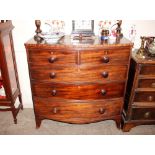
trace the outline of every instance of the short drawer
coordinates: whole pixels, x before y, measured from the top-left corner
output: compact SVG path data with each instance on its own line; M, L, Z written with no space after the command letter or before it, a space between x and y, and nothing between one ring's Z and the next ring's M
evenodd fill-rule
M98 64L111 64L115 63L119 64L121 63L128 64L129 61L130 51L129 49L115 49L111 50L108 49L106 50L89 51L81 51L81 64L93 64L91 63Z
M77 101L72 102L64 100L48 100L39 98L35 98L34 101L35 110L36 114L42 118L52 119L54 120L66 122L71 123L89 123L98 121L113 117L121 114L121 108L123 103L122 99L111 100L93 101L87 101L75 102Z
M75 64L76 62L76 51L68 50L29 50L29 62L33 64L41 66L41 67L44 66L44 67L48 65L53 65L51 66L58 65L71 64Z
M33 82L32 86L33 90L33 95L38 97L51 98L58 98L56 97L67 99L75 99L79 100L86 99L104 99L115 98L119 98L123 96L124 90L124 82L122 83L115 83L97 84L76 84L50 83L49 84L45 83Z
M133 108L132 111L132 120L154 120L155 118L155 109L151 108Z
M35 80L43 82L72 82L78 78L77 76L78 74L77 75L78 70L76 66L67 66L63 67L59 66L55 67L57 66L46 66L46 68L41 68L35 65L32 65L31 68L31 80Z
M142 65L141 67L140 74L143 75L154 75L155 77L155 65L148 64L150 65Z
M41 68L31 66L31 79L40 80L38 81L57 82L62 82L60 81L67 82L77 82L75 81L83 82L90 81L88 82L102 81L100 82L111 81L124 80L126 79L127 71L127 66L123 65L119 65L115 66L114 65L112 66L83 66L74 66L56 67L47 67L43 69ZM47 68L49 69L46 69Z
M137 92L135 93L134 102L155 102L155 92Z
M138 88L154 88L155 90L155 79L140 79L138 82Z

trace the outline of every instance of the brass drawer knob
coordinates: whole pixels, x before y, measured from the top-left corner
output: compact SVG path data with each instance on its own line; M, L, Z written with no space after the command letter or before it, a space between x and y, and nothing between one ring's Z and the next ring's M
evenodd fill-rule
M110 61L109 57L105 56L103 58L103 63L108 63Z
M55 96L56 96L57 92L56 90L52 90L52 95Z
M99 112L100 114L104 114L106 110L103 108L99 108Z
M106 93L106 90L102 89L101 92L102 95L106 95L107 91Z
M150 112L146 112L144 115L144 118L149 118L151 114Z
M103 78L107 78L109 74L108 72L104 71L103 73L102 71L102 76Z
M52 79L56 77L56 73L55 72L51 72L53 73L50 73L50 78L52 78Z
M50 63L54 63L56 61L56 57L51 57L48 59Z

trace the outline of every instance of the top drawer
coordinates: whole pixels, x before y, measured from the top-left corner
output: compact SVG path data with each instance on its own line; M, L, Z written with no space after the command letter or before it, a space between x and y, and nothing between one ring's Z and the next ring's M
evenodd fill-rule
M45 49L41 50L29 50L29 62L34 63L32 64L44 66L52 64L52 66L57 65L61 65L80 64L92 65L105 64L128 64L130 54L130 50L126 48L121 49L115 48L117 49L106 49L108 50L100 49L102 50L96 49L98 50L93 49L87 50L89 49L81 50L73 50L69 49L65 49L54 50L54 49L49 50Z
M29 50L29 62L35 63L37 65L44 65L42 66L51 64L55 65L56 64L62 65L61 64L63 65L66 64L75 64L76 60L76 52L78 51L66 50Z
M147 65L142 65L141 67L140 74L143 75L151 75L155 76L155 65L149 65L151 64Z
M86 51L81 51L81 64L93 64L91 63L98 64L111 64L116 63L120 64L121 63L128 64L130 54L130 50L128 49L108 49L110 50L106 49L108 50L97 50L95 51L91 50L93 51L89 50L91 51L85 50Z

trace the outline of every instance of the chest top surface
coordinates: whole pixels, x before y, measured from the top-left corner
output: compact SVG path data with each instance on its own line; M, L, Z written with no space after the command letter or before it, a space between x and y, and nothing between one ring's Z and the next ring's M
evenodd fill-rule
M132 52L132 57L136 63L141 64L154 64L155 66L155 57L152 57L145 55L145 57L141 58L143 57L140 57L136 54L138 50L136 50Z
M43 40L43 41L39 43L34 40L33 38L26 42L25 44L26 48L48 48L55 48L62 47L60 48L66 47L83 48L114 48L126 46L131 47L133 46L133 42L132 44L130 41L123 37L124 38L111 39L104 41L100 40L99 36L95 36L91 39L74 40L68 35L65 36L57 42L59 43L52 44L46 43L47 42Z

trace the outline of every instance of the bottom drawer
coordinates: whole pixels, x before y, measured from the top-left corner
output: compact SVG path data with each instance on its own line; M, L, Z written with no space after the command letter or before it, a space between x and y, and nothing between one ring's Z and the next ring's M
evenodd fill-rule
M132 111L132 120L155 120L155 109L149 108L133 108Z
M42 118L53 119L53 120L65 122L70 123L76 123L78 124L95 122L106 119L110 119L112 117L118 115L122 114L121 113L122 103L123 105L122 99L109 100L91 101L83 101L85 102L79 101L67 101L65 100L61 101L59 100L51 101L39 98L35 98L34 100L35 112L36 115Z

